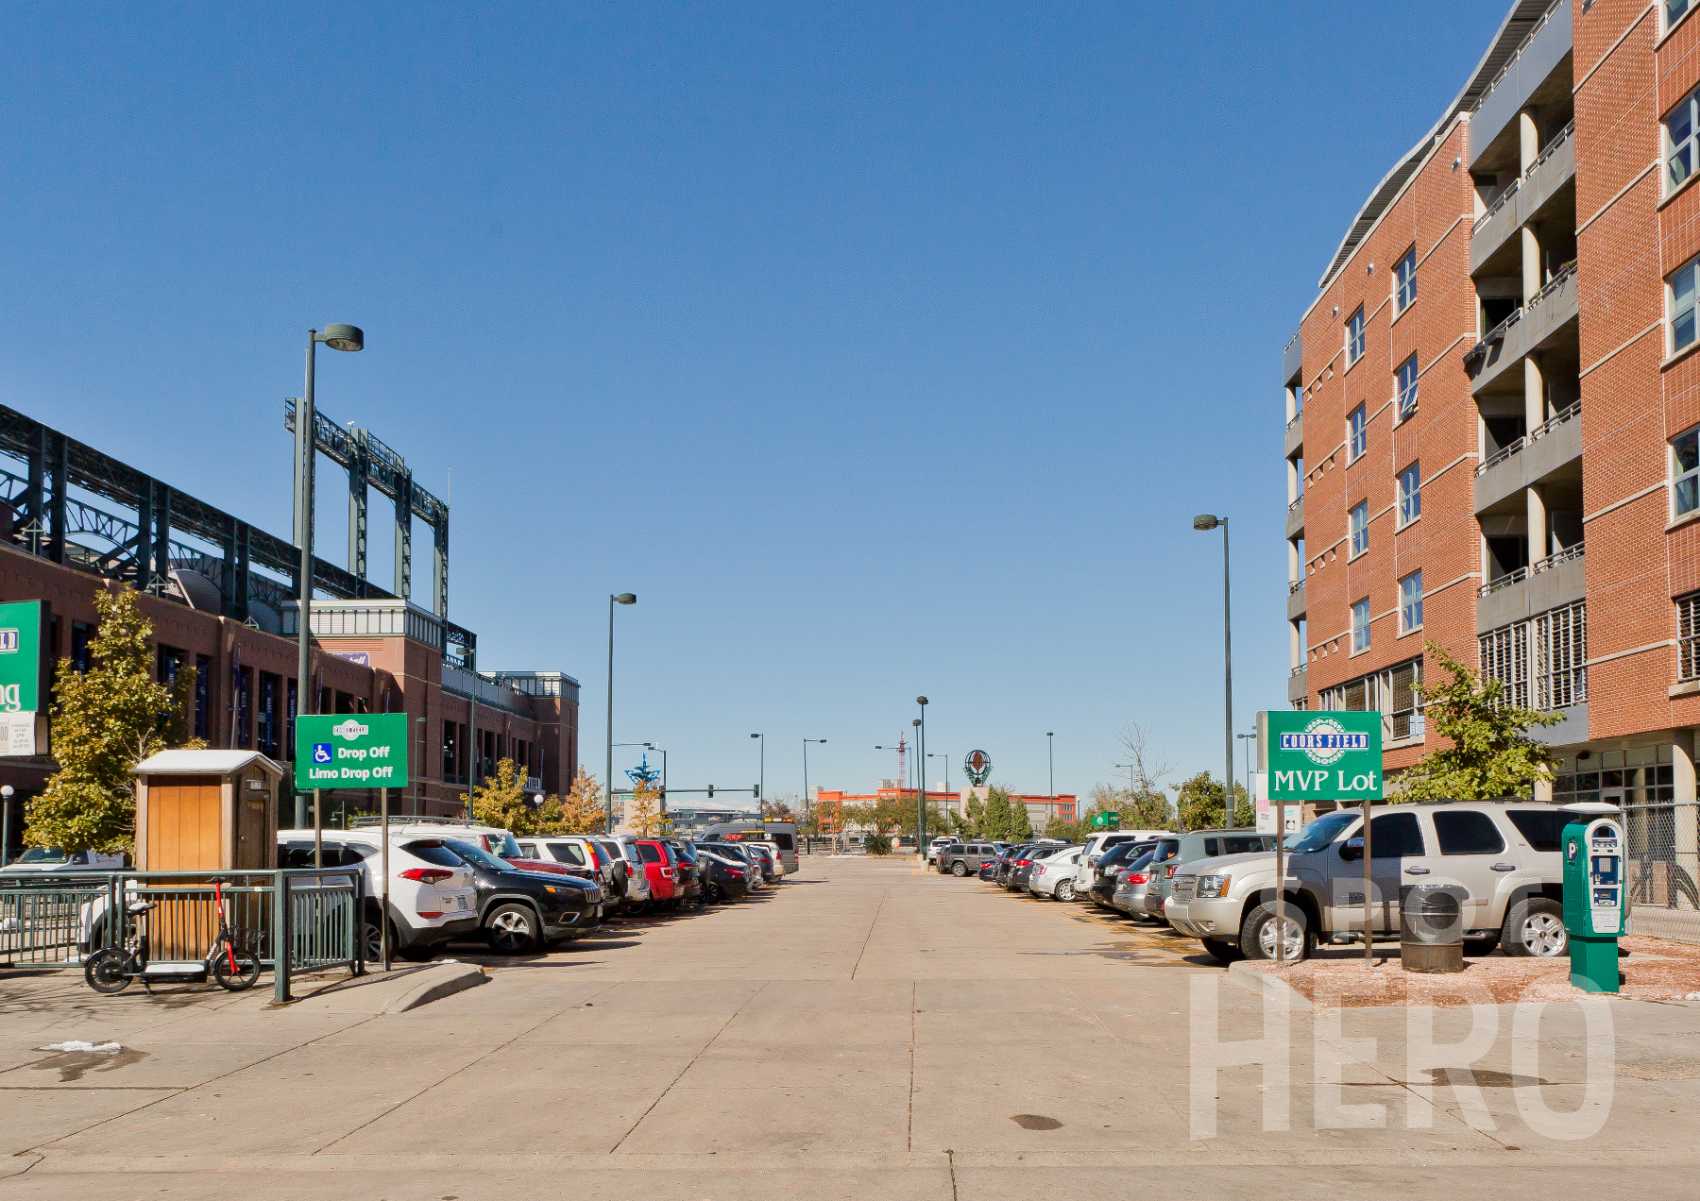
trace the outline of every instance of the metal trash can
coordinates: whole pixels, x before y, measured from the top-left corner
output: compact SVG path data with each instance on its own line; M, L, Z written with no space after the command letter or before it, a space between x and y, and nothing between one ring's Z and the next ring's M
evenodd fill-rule
M1461 886L1450 884L1418 884L1403 889L1401 899L1401 963L1404 971L1424 973L1453 973L1463 971L1463 914L1467 893Z

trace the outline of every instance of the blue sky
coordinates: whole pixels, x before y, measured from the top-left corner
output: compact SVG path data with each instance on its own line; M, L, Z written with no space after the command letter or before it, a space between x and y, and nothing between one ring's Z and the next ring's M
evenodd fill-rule
M1175 776L1221 765L1220 540L1189 529L1195 511L1227 512L1233 527L1237 728L1286 700L1279 355L1351 213L1455 93L1504 13L1484 0L1372 5L1320 2L1283 5L692 5L84 6L9 4L0 9L0 214L7 240L0 388L4 401L286 536L291 492L280 399L299 392L305 329L350 320L367 328L366 354L320 356L322 410L377 431L454 508L450 617L479 632L483 666L565 669L584 682L583 758L602 770L606 594L630 588L641 600L619 616L616 735L669 746L673 786L749 786L758 770L751 730L767 732L768 795L801 792L800 738L812 735L811 783L861 789L892 773L888 744L929 694L929 750L991 753L998 783L1046 791L1046 730L1055 730L1058 791L1115 779L1121 730L1137 720ZM320 548L345 542L337 474L321 468ZM387 541L378 537L375 572L388 579Z

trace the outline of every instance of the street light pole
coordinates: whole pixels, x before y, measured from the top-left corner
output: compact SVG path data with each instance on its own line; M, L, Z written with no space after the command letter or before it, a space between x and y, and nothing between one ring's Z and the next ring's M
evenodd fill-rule
M1245 776L1248 798L1251 793L1254 773L1252 766L1252 744L1257 734L1253 733L1242 733L1235 736L1244 744L1245 756ZM1232 808L1231 803L1228 808L1228 816L1232 816Z
M605 803L605 833L611 834L614 829L612 763L613 736L614 680L613 670L614 658L614 613L616 604L633 605L637 599L633 592L609 595L606 714Z
M1225 810L1230 813L1233 807L1234 773L1232 750L1234 738L1233 723L1230 594L1230 563L1228 517L1201 513L1193 519L1193 529L1204 532L1220 527L1223 534L1223 594L1225 698Z
M808 828L811 809L811 799L808 778L808 746L812 743L824 745L828 740L824 738L814 739L806 737L802 738L803 765L803 803L805 808L804 817L804 826Z
M914 721L918 731L917 759L920 766L917 825L917 853L924 861L926 852L927 834L926 826L925 735L925 717L928 698L924 695L920 695L915 699L920 709L920 716Z
M295 533L298 545L296 718L315 712L317 701L310 679L311 605L313 585L314 478L316 409L315 404L316 347L321 342L338 351L357 352L363 349L363 330L350 324L328 324L323 330L309 329L306 349L304 393L296 413L296 496ZM295 794L296 829L307 825L307 795L298 789ZM298 738L294 754L301 754ZM144 588L148 581L137 581Z
M765 820L765 733L750 733L750 738L758 740L759 749L757 798L758 802L758 821Z
M1054 813L1056 796L1054 777L1054 731L1046 731L1049 772L1049 787L1052 813Z

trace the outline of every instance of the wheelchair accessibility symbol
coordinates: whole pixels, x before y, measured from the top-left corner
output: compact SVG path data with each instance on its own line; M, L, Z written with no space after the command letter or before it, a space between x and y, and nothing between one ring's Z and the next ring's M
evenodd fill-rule
M312 759L315 764L326 765L330 764L333 759L332 746L329 742L313 743L312 752Z

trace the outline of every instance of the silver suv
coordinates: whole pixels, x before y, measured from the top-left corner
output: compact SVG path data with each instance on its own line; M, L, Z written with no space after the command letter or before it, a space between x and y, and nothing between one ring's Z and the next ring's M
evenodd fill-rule
M1371 866L1373 929L1378 938L1398 933L1401 889L1418 884L1452 884L1468 893L1462 910L1465 936L1489 948L1499 942L1510 955L1559 956L1568 950L1562 918L1562 868L1559 846L1564 825L1572 816L1560 807L1530 802L1448 802L1386 806L1372 815ZM1272 852L1223 856L1187 864L1173 876L1165 915L1177 931L1201 939L1207 951L1218 960L1274 957L1276 938L1275 856ZM1288 842L1285 889L1288 925L1283 936L1285 958L1306 957L1319 939L1361 938L1363 925L1363 845L1361 811L1347 808L1317 817Z

